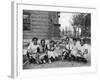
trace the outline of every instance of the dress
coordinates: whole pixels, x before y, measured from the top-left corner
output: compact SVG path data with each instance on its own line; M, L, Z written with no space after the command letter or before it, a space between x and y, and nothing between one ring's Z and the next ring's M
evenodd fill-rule
M32 43L31 42L27 49L27 51L30 55L31 56L34 58L38 57L37 56L37 48L39 47L38 43L37 45L35 45Z
M55 46L48 45L48 51L47 55L48 53L48 58L52 58L51 57L55 58L54 49L55 51Z
M61 51L60 46L55 46L54 54L56 58L57 57L58 57L62 55L62 49Z
M48 55L46 54L47 50L47 45L46 44L44 45L39 45L39 57L40 59L44 58L44 56Z

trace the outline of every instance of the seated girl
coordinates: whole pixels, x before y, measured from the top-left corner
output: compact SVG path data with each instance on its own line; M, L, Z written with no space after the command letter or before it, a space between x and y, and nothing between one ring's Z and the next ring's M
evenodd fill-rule
M48 58L48 62L51 63L55 60L54 50L55 50L54 42L55 41L51 40L48 45L48 53L47 51Z
M42 39L39 46L39 52L38 50L39 56L39 62L42 63L46 63L48 58L47 55L47 44L46 46L45 41L46 40Z
M62 59L66 59L69 60L69 55L71 51L70 49L69 38L66 38L66 42L65 47L63 50Z
M34 62L38 63L38 53L37 53L39 45L37 44L38 38L34 37L32 40L32 41L29 45L27 49L27 56L29 60L30 63Z
M77 54L77 60L78 62L82 62L86 63L87 61L85 57L83 56L89 52L87 52L88 50L86 48L83 40L78 41L80 42L77 46L78 51Z
M62 59L62 49L60 47L60 42L58 40L55 45L54 56L55 54L55 60L58 60Z
M71 44L71 52L70 56L72 61L77 61L77 53L78 51L76 43L77 43L77 41L74 37L73 42L73 44Z
M81 53L84 55L82 57L84 58L83 62L85 62L85 63L90 61L90 53L91 49L90 51L90 45L86 43L88 42L84 41L84 45L82 41L81 42Z

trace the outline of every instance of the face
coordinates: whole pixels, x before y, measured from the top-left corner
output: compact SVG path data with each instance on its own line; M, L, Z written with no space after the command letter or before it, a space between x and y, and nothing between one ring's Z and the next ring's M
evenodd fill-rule
M66 42L67 43L69 43L69 39L67 37Z
M73 39L71 38L69 38L69 43L73 44Z
M34 42L32 43L36 45L37 43L37 39L35 39L31 42Z
M42 41L41 44L44 45L45 43L45 41Z
M62 43L65 43L65 40L63 38Z
M59 45L59 42L57 41L56 45Z
M53 46L54 44L54 42L51 42L50 45Z
M81 41L81 45L85 44L84 43L82 39Z
M74 46L76 44L76 40L73 40Z

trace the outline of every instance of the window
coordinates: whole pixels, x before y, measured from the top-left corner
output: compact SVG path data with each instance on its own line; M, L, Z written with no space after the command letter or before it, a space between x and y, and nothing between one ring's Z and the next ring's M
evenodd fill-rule
M30 14L28 13L23 13L23 30L26 31L31 29L30 26Z

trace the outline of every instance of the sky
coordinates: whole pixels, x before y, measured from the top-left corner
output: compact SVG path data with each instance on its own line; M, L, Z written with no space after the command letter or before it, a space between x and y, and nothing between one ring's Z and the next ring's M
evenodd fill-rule
M70 21L71 23L72 16L75 14L73 13L60 13L59 24L60 22L61 26L60 29L63 30L64 29L65 30L66 26L68 30L73 30L73 26L72 28Z

